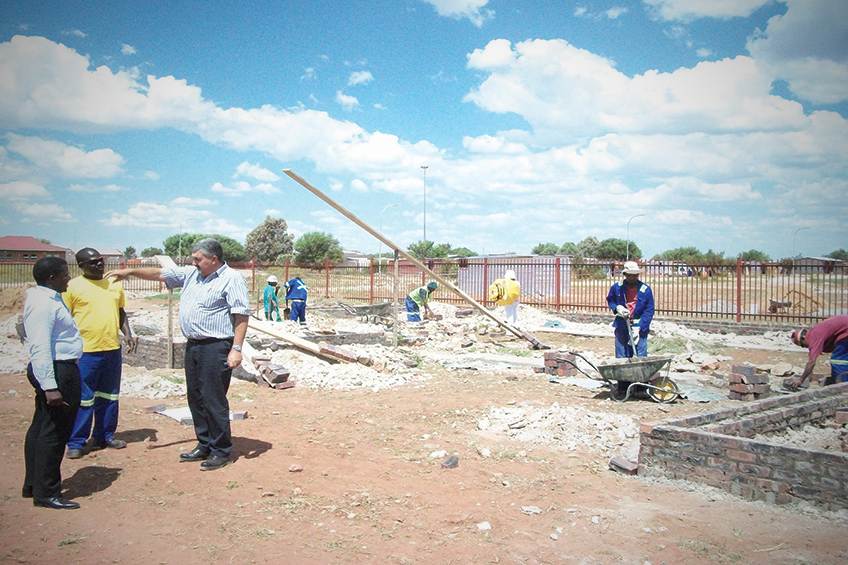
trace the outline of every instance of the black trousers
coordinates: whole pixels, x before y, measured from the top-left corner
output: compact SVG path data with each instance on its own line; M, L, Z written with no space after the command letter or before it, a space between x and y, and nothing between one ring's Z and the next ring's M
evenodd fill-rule
M71 434L81 399L81 379L77 363L73 361L54 362L55 378L59 389L67 406L48 406L45 394L34 377L31 364L27 368L27 377L35 389L35 409L32 421L25 438L25 470L24 489L32 491L34 497L42 499L61 496L61 464L64 456L65 446Z
M227 394L232 372L226 365L227 356L232 346L232 340L213 340L189 340L186 345L185 356L185 369L188 404L191 412L199 448L219 457L229 457L232 446L232 442Z

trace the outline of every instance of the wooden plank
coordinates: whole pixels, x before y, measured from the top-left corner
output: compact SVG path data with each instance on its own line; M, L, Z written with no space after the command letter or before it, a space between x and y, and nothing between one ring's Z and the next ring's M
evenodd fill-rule
M349 361L346 359L330 355L322 351L319 345L293 335L287 334L280 331L268 322L250 318L249 321L249 327L287 342L297 347L320 357L336 361Z

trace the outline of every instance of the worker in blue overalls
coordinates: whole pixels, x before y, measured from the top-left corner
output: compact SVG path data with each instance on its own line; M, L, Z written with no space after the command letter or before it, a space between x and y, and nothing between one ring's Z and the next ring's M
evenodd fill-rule
M418 287L409 293L405 300L405 304L407 313L407 321L414 322L421 322L420 309L424 307L425 313L425 317L435 317L432 312L428 304L431 293L437 289L438 285L435 281L431 281L425 286Z
M653 294L650 286L638 279L639 275L642 271L635 261L628 261L624 264L622 272L625 281L613 284L607 296L607 303L616 316L613 325L615 329L615 354L616 358L639 357L646 357L648 336L650 332L650 325L655 311ZM635 346L635 353L631 345L631 336Z
M287 307L290 307L290 315L289 319L292 321L299 321L301 325L306 326L306 306L308 291L308 287L298 276L284 283L286 290L286 294L285 298ZM289 301L292 304L289 306Z

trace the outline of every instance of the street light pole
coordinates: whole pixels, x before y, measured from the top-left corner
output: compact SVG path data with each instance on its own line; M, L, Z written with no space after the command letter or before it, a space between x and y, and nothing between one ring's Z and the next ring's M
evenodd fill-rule
M801 227L796 229L793 235L793 239L792 256L793 260L795 259L796 255L795 251L796 249L796 238L797 234L799 231L811 229L810 227Z
M426 173L429 166L423 165L419 166L423 171L423 241L427 241L426 230Z
M383 214L387 209L400 206L401 205L396 203L394 204L390 204L384 207L380 213L380 232L382 235L383 229ZM381 272L382 256L382 243L380 240L379 244L378 259L378 276Z
M635 218L639 217L643 217L646 215L644 214L638 214L629 218L627 222L626 248L626 260L629 260L629 226L631 221Z

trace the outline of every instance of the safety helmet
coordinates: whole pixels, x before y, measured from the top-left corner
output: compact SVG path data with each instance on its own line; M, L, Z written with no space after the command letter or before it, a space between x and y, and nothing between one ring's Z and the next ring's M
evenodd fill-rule
M516 279L516 274L514 270L507 270L505 273L504 278L514 280Z
M427 288L432 291L438 288L438 286L437 282L433 281L432 281L427 284Z
M637 262L633 261L628 261L623 264L622 274L640 274L642 271L639 266Z
M274 275L270 275L267 280L267 283L271 284L273 283L274 284L278 283L278 280L276 276Z

